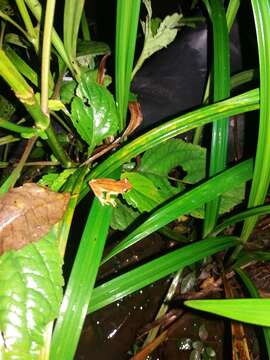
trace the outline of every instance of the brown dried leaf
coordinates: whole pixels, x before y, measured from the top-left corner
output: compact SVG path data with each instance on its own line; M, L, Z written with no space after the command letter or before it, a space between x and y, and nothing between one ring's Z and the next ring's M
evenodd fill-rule
M123 139L126 139L129 135L133 133L138 126L142 123L143 119L141 108L139 103L137 102L129 102L129 108L131 115L130 121L127 127L122 136Z
M21 248L29 243L34 242L38 240L49 232L50 228L55 224L60 221L64 214L70 197L69 193L56 193L44 187L39 186L34 183L27 183L22 186L10 190L0 198L0 255L6 251L14 249L16 250Z

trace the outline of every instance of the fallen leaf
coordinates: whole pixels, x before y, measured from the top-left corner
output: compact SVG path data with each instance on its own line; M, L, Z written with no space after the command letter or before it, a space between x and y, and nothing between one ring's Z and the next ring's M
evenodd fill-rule
M52 226L61 220L66 209L70 196L68 193L58 193L51 191L45 187L39 186L34 183L26 183L23 186L11 189L0 198L0 255L9 250L16 250L21 248L29 243L34 242L46 235Z

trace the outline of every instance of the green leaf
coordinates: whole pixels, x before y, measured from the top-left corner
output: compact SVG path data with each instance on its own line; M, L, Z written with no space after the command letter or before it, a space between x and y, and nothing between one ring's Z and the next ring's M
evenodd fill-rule
M18 34L13 33L9 33L5 35L5 43L7 43L22 47L23 48L27 48L27 45L26 47L25 43Z
M193 184L205 178L206 149L199 146L188 143L180 139L171 139L145 152L142 158L138 171L143 173L147 177L152 180L154 184L170 197L171 196L176 194L185 188L181 183ZM179 166L187 173L187 174L177 186L172 186L167 178L170 171Z
M39 353L43 345L43 336L47 324L57 316L62 298L62 291L63 281L61 268L62 262L55 237L52 231L37 243L32 243L17 251L9 251L3 254L0 258L0 280L1 284L0 293L0 317L1 339L0 351L1 359L26 359L33 360L39 358Z
M74 125L83 139L91 146L100 144L106 137L115 135L119 127L119 119L115 103L112 95L105 87L98 84L92 80L91 76L88 72L83 74L82 74L80 82L77 89L77 95L72 102L72 112L71 117Z
M60 97L61 101L65 104L69 104L74 96L75 96L75 92L77 83L75 80L70 80L72 81L64 81L61 87Z
M92 41L90 40L80 40L79 42L78 40L77 53L77 59L84 56L89 55L94 56L103 55L107 54L111 52L109 45L103 42Z
M215 198L225 192L234 185L238 185L248 180L252 177L252 166L253 164L251 160L247 160L219 174L187 192L175 198L163 206L156 210L148 217L146 221L141 224L117 245L106 256L103 260L103 262L107 261L112 257L131 246L145 237L156 231L181 216L190 212L199 205Z
M121 175L121 179L127 178L132 185L132 189L129 191L123 194L123 198L127 201L127 203L137 209L141 212L148 211L148 212L166 200L166 198L158 188L154 184L150 179L139 173L135 172L126 172Z
M245 184L242 184L238 186L233 188L229 191L225 193L221 196L221 201L219 209L219 215L226 213L232 210L235 206L239 204L244 200L245 196ZM202 207L194 210L189 214L197 218L203 219L205 216L205 212L204 207Z
M116 199L117 206L113 208L113 210L111 222L110 226L115 230L119 230L122 231L126 229L140 214L140 213L136 211L131 207L124 204L118 200Z
M94 131L93 126L92 113L91 108L86 106L81 98L77 97L75 97L72 102L71 109L71 118L72 122L78 133L84 141L88 144L90 148L94 148Z
M73 360L74 356L87 311L87 307L89 303L95 282L99 267L101 258L103 252L111 218L112 210L112 206L103 206L97 198L95 198L91 207L76 256L65 292L64 297L55 327L51 349L51 359L58 359Z
M270 317L265 314L269 314L270 308L270 299L228 299L224 300L222 299L220 300L189 300L184 302L185 305L189 307L194 309L208 312L225 317L235 320L256 325L265 326L270 326Z
M148 14L144 23L142 20L142 26L145 36L145 41L143 50L143 54L144 60L151 56L152 54L165 47L166 47L175 39L178 29L176 28L179 24L179 22L183 15L176 13L165 17L165 18L160 24L155 33L152 32L152 20L151 22L152 14L151 4L150 0L142 0L146 6Z
M209 238L173 251L169 253L136 268L100 285L94 289L89 307L89 312L95 311L154 282L170 274L194 263L206 257L235 245L239 242L239 239L235 237L221 237L217 238Z
M145 37L142 53L141 54L133 71L132 77L134 76L146 59L156 52L169 45L175 38L177 34L178 28L182 15L178 13L166 16L164 20L160 24L157 29L157 22L152 23L152 17L151 0L143 0L143 2L146 7L148 15L146 16L146 20L141 22L142 27Z
M38 184L43 186L47 186L52 190L56 192L58 192L65 183L70 176L74 173L76 169L66 169L60 173L52 173L44 175L38 182Z

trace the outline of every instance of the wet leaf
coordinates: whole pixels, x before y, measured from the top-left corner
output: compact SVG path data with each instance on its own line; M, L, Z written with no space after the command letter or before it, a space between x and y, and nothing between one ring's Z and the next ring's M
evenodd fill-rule
M13 249L19 249L30 243L38 240L49 232L50 228L62 218L69 200L69 193L62 194L54 192L33 183L28 183L20 187L9 190L8 192L1 196L0 201L0 254Z
M71 117L73 124L76 128L82 138L88 143L91 148L101 143L105 138L115 135L119 127L119 118L113 96L104 86L98 84L92 80L91 76L88 72L81 75L81 79L76 92L77 96L73 99Z
M61 266L62 266L62 260L59 254L58 245L53 230L38 242L30 244L17 251L7 251L0 258L0 306L1 310L0 319L0 359L20 360L19 359L35 360L39 359L39 354L43 344L43 337L46 326L49 322L55 319L58 313L62 298L62 290L63 282Z

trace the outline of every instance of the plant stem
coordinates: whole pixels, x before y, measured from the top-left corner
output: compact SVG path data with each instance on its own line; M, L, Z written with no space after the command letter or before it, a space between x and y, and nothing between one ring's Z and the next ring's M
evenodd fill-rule
M38 133L37 129L34 128L30 128L18 125L4 119L0 118L0 128L2 128L19 133L23 134L27 134L30 137L36 135L37 137Z
M48 123L50 121L49 114L48 104L49 90L49 81L50 63L51 43L51 39L53 24L54 15L55 7L55 0L47 0L46 5L46 9L44 26L43 39L42 53L41 76L41 109L42 111L48 119Z
M24 0L16 0L16 3L25 26L28 34L28 38L33 45L36 51L38 50L38 38L37 33L35 30L31 19L26 6Z
M77 73L75 68L69 59L64 46L60 38L54 28L52 31L52 43L63 60L71 72L74 76L74 77L79 78L79 74ZM41 20L42 12L42 8L38 0L25 0L25 1L27 5L30 9L35 18L40 22Z
M30 154L34 144L38 137L34 137L29 140L28 141L26 147L22 156L17 166L11 174L2 185L0 189L0 194L2 194L6 192L15 185L21 174L21 172L27 159Z

